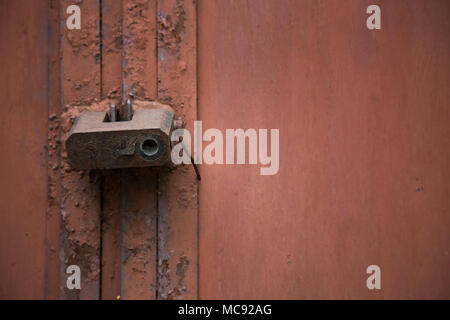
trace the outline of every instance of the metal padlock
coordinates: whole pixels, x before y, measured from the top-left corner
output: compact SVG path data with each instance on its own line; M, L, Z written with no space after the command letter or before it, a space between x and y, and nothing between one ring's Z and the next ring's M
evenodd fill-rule
M151 166L162 166L170 163L170 156L171 146L170 137L174 115L173 111L163 108L137 110L131 116L131 106L128 100L129 121L115 121L116 114L115 109L110 112L86 112L76 119L66 141L66 147L69 164L75 169L104 169Z

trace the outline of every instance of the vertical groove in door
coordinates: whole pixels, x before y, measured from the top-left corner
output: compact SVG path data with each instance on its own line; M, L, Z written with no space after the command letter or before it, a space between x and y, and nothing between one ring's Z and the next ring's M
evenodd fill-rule
M48 78L47 82L48 98L48 126L47 161L48 183L48 203L46 219L46 230L45 253L46 257L44 298L53 300L58 298L59 277L59 255L60 217L60 183L61 177L60 168L61 162L60 158L61 148L61 137L60 118L62 110L61 105L60 80L60 12L59 1L49 0L48 15L48 65Z
M104 170L102 174L104 180L102 193L103 197L102 208L102 255L101 259L102 263L101 274L101 298L107 300L116 299L120 296L121 274L121 239L122 235L121 216L122 200L121 196L122 192L122 178L120 169L114 169L110 170ZM102 99L108 99L115 102L119 102L122 97L122 62L123 58L122 39L122 0L102 0L102 4L101 8L102 12L101 18L102 22L102 44L101 48L102 66Z

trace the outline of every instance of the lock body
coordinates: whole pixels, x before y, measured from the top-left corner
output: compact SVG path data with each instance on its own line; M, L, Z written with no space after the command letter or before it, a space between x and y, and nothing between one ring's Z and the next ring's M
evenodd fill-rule
M66 149L69 162L74 169L105 169L135 167L160 166L169 164L171 147L170 138L174 114L169 109L141 109L135 111L131 120L123 121L109 122L107 112L85 112L76 120L66 141Z

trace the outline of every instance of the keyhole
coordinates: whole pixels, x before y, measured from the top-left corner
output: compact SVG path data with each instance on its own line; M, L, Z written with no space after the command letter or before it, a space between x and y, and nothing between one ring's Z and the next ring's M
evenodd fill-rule
M159 147L157 141L151 138L144 140L141 146L141 149L144 154L145 155L150 157L153 156L158 153L159 149Z

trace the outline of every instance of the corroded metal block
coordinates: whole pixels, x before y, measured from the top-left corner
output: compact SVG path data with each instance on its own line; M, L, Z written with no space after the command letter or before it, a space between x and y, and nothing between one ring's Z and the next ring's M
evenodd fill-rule
M66 148L69 162L74 169L102 169L151 166L161 166L170 163L170 137L174 114L168 109L141 109L135 111L131 121L109 122L107 112L85 112L75 122L66 141Z

